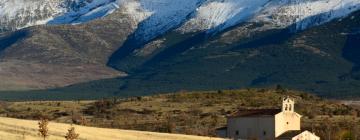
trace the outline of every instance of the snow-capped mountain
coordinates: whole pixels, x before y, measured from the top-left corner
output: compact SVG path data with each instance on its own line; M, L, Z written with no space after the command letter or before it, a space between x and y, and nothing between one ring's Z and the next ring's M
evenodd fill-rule
M294 26L296 30L300 30L327 22L333 19L342 17L360 9L360 0L0 0L0 29L5 30L14 30L30 26L42 24L78 24L82 23L106 16L118 9L125 14L132 18L137 29L134 34L138 40L147 41L152 39L170 30L175 29L184 33L188 32L203 31L213 32L214 31L220 31L244 22L261 22L268 23L275 28L285 28L289 26Z
M128 12L130 17L141 17L142 20L136 20L139 22L138 28L135 33L135 37L139 40L147 41L152 39L158 35L164 33L169 30L179 26L182 23L187 20L187 17L193 13L196 9L196 8L200 6L204 0L121 0L120 4L124 7L129 7L126 9L137 9L138 12ZM136 6L136 8L133 7Z
M60 14L55 17L48 22L48 24L65 24L69 23L76 24L82 23L93 20L98 18L103 17L113 12L118 8L119 8L117 3L116 0L67 0L63 3L61 3L60 8L62 10L62 14Z
M269 1L265 0L211 0L213 1L208 1L198 8L197 9L194 16L183 25L179 30L185 32L192 32L204 30L210 30L214 29L218 30L222 30L235 25L241 22L244 22L249 19L265 7L263 6Z
M101 17L105 16L109 14L119 7L118 6L115 0L0 0L0 30L14 30L36 25L47 24L73 24L86 22Z
M164 90L201 89L222 89L253 86L263 86L279 84L310 91L325 93L331 90L343 92L343 88L354 89L360 85L358 68L360 64L356 46L359 42L358 30L360 21L360 0L0 0L0 68L0 79L6 82L0 82L0 90L53 88L82 83L80 89L96 87L94 91L98 92L97 86L106 90L106 95L110 95L140 93L160 93ZM50 25L18 30L27 27L43 24ZM321 24L325 24L320 27L315 27L308 31L304 29ZM286 29L303 30L304 31L291 33ZM116 77L125 75L121 73L126 71L126 78ZM85 83L92 80L100 80L89 84ZM52 25L66 24L66 26L54 26ZM319 90L312 90L315 85ZM333 87L340 84L340 88Z
M46 24L48 20L49 20L55 15L61 12L57 7L60 2L60 1L56 0L52 1L48 1L28 0L0 0L0 30L13 30L39 24Z
M342 17L360 9L360 0L151 0L122 0L121 4L124 9L132 9L126 13L128 13L130 17L142 17L136 19L139 27L135 33L136 38L145 41L150 40L163 33L169 30L174 29L183 33L201 31L213 32L220 31L244 22L259 22L270 23L270 28L284 28L295 25L296 29L300 30L327 22L333 19Z
M343 17L351 13L360 9L360 0L273 0L268 3L261 12L257 15L256 20L264 22L269 22L276 26L283 28L293 25L295 28L295 30L303 30L309 27L319 25L330 21L334 19Z

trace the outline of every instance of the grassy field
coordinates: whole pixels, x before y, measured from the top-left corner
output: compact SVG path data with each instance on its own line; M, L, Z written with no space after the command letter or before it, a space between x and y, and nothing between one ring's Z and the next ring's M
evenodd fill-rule
M269 89L254 89L228 90L189 92L185 91L173 93L149 96L125 98L114 98L90 101L44 101L22 102L0 102L0 116L25 119L37 120L42 117L46 117L55 122L71 124L72 123L87 126L107 128L116 128L121 129L183 134L206 136L215 136L214 130L219 127L226 126L226 117L241 108L279 108L283 97L290 96L296 99L296 103L295 110L303 116L302 121L302 128L308 130L313 130L322 138L326 138L330 131L333 139L342 138L349 135L355 138L360 129L360 123L359 118L360 110L359 106L342 101L323 99L313 95L301 92L283 89L280 87Z
M82 126L76 125L72 125L75 127L76 133L80 134L79 136L79 140L220 140L222 139L215 138L195 136L183 135L177 134L155 133L153 132L135 131L112 129L99 128ZM22 120L18 119L7 118L1 117L0 120L0 140L38 140L42 139L38 134L38 126L37 121ZM49 132L50 136L45 140L65 140L64 136L66 135L67 129L71 126L68 124L50 122L48 128L49 126Z

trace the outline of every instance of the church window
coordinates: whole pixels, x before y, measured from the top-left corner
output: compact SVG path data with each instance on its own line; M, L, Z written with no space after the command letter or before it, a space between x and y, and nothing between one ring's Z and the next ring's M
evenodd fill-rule
M290 104L289 106L289 111L293 110L292 109L292 106Z

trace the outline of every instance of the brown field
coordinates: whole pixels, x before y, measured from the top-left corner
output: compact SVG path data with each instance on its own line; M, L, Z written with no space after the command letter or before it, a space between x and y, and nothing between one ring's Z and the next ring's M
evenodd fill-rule
M159 95L121 99L114 98L95 101L45 101L23 102L0 102L0 116L23 119L36 120L44 116L54 122L70 124L72 123L85 126L131 130L182 134L204 136L215 136L215 129L226 125L226 117L241 108L279 108L281 105L281 99L286 96L290 96L296 99L295 111L302 115L302 129L313 131L323 139L336 140L346 138L355 139L360 136L360 109L353 104L349 104L343 101L323 99L306 93L295 91L280 89L245 89L241 90L228 90L193 92L182 91L182 92Z
M135 131L115 129L110 129L90 127L81 126L77 125L72 125L76 128L76 133L80 134L79 140L222 140L217 138L205 137L185 135L175 134L160 133L140 131ZM40 140L42 139L38 134L38 130L37 132L38 126L37 121L33 121L16 119L0 117L0 140ZM64 140L64 137L70 125L66 124L50 122L48 128L49 126L49 132L50 136L45 140Z

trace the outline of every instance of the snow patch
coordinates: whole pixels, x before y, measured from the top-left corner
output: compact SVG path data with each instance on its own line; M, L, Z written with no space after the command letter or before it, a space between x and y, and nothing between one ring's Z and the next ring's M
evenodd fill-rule
M330 21L334 19L343 17L355 11L360 10L360 0L279 0L275 1L272 1L258 16L256 20L259 21L270 22L279 27L284 28L289 26L294 25L296 30L303 30L309 27L319 25Z
M264 5L269 1L267 0L216 0L214 1L209 1L197 9L196 15L182 26L179 30L183 32L192 32L203 31L207 30L214 31L211 29L218 30L222 30L235 25L242 22L246 21L262 9Z
M64 8L66 8L65 12L47 23L50 24L77 24L86 22L99 18L103 17L107 15L112 12L119 7L116 2L117 1L111 0L75 0L70 3L65 3L63 7Z
M140 6L143 13L142 15L137 14L132 14L132 16L139 17L143 15L147 15L145 19L140 23L139 22L138 28L135 33L135 37L137 40L146 41L150 40L168 31L181 25L194 10L200 5L203 0L147 0L136 0ZM148 17L149 12L152 14Z
M138 24L149 17L153 14L153 12L144 10L141 5L142 4L134 0L118 0L117 2L120 7L121 12L128 15L132 15L129 17L134 21L136 25Z
M47 21L51 20L54 16L62 12L62 10L58 8L60 1L58 0L47 1L39 0L0 0L0 31L3 30L14 30L26 27L47 23Z
M116 0L0 0L0 30L15 30L31 26L39 25L44 24L78 24L90 21L99 18L103 17L111 13L120 7L117 5Z

